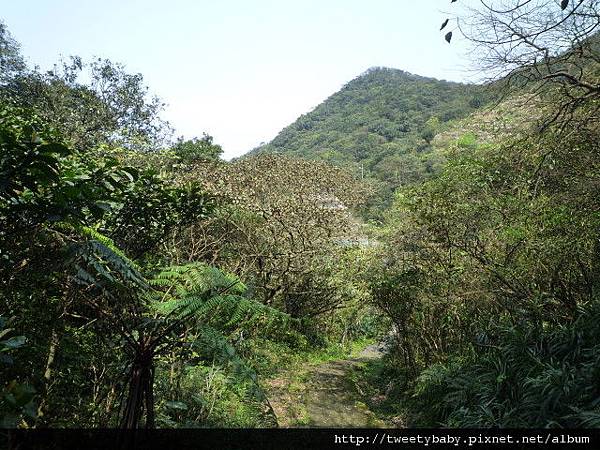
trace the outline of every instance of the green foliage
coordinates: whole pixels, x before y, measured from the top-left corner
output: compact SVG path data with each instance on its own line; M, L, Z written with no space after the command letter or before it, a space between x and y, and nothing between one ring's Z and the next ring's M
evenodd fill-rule
M600 367L596 305L594 309L584 311L576 321L566 325L535 329L525 326L500 329L495 345L484 344L468 358L453 358L447 362L429 367L417 379L414 402L422 412L421 420L433 426L470 427L597 427L600 423L600 409L598 403L600 388L596 380Z
M203 188L196 181L180 185L174 185L167 182L164 177L158 175L152 171L148 170L138 174L135 181L123 194L117 207L107 215L102 227L119 246L135 257L139 258L151 252L175 230L184 228L189 224L207 218L214 206L214 202L211 196L206 195Z
M568 121L547 126L534 134L521 126L511 135L498 128L480 144L478 128L463 122L461 128L453 131L454 139L447 141L447 163L439 175L421 184L399 190L379 237L383 243L367 274L374 301L394 325L388 362L402 378L393 381L395 401L411 405L414 425L472 427L561 426L582 427L598 423L597 384L592 380L597 372L596 324L592 323L598 307L600 205L598 201L598 128L587 120L587 114L596 107L590 102L588 113L573 114ZM469 120L494 120L481 115ZM539 108L537 115L552 113Z
M73 281L83 286L85 290L91 293L98 290L102 292L101 296L118 305L120 301L119 295L128 290L139 290L143 292L148 287L148 283L140 272L140 268L119 249L115 245L113 241L88 227L75 227L82 239L76 244L69 248L70 260L67 260L67 269L71 264L74 270Z
M192 428L199 427L225 427L246 428L261 427L270 423L265 417L265 413L261 403L254 398L249 392L250 388L248 383L233 375L224 368L214 364L199 364L186 367L181 382L181 390L192 394L181 401L167 401L158 407L158 420L159 426Z
M170 187L160 178L125 167L112 157L68 147L44 125L42 120L25 109L3 106L0 124L0 144L2 148L1 172L3 181L0 206L2 271L1 296L7 299L6 312L19 315L18 326L29 329L27 322L45 323L51 319L47 326L36 325L33 338L41 344L29 352L42 352L37 363L21 361L7 371L16 374L21 369L36 382L42 397L40 417L28 415L29 420L53 421L60 411L58 393L67 379L58 376L51 385L56 350L60 342L72 342L74 347L81 349L84 336L73 323L84 327L99 320L97 334L120 349L119 337L125 339L137 351L138 332L158 326L158 321L144 322L145 297L150 288L139 265L127 256L122 249L132 248L137 236L118 234L118 230L149 224L144 231L153 238L152 247L163 241L165 235L188 219L184 213L198 213L197 221L207 210L205 197L197 187ZM20 389L26 384L12 383L3 409L28 406L32 391ZM149 178L154 182L152 194L160 200L153 209L139 209L139 202L149 199L132 197ZM99 362L111 373L118 372L117 366L127 362L126 356L117 353L114 363L104 360ZM97 358L87 353L88 359L79 358L78 362L92 365L81 367L84 371L96 366ZM119 323L119 328L108 332L104 327L104 321ZM119 236L121 247L101 231ZM87 420L97 412L93 411L79 411ZM72 355L70 347L62 349L63 358ZM47 356L43 355L45 345L49 346ZM41 362L47 357L46 367Z
M37 417L35 398L36 390L29 384L14 379L10 381L4 380L2 385L0 385L0 428L14 428L27 423L26 420L31 420ZM27 340L24 336L11 336L13 329L8 327L14 318L8 320L0 315L0 350L0 373L5 373L4 366L15 364L11 355L14 351L26 344Z
M191 397L179 389L174 391L168 387L173 385L173 371L171 367L171 382L166 382L166 371L158 370L157 376L158 389L165 389L164 396L173 399L159 405L158 420L169 426L209 426L217 423L223 426L254 426L272 423L273 415L264 406L269 404L258 381L256 372L246 363L226 336L224 331L234 335L255 326L252 320L259 314L264 319L274 315L276 321L284 315L253 301L239 296L246 289L236 279L228 276L213 268L201 265L182 267L169 267L150 282L162 291L159 299L151 306L151 310L161 311L158 320L167 324L184 320L188 325L185 332L187 345L185 350L177 352L177 358L163 357L158 360L159 370L169 364L176 364L181 367L176 376L176 385L190 390L194 385L199 387ZM206 375L206 380L198 377L208 361L212 368ZM232 401L236 409L225 414L220 411ZM180 339L175 338L170 345L179 345ZM250 303L256 316L248 313ZM247 418L243 412L252 411L252 416Z
M347 166L360 177L372 177L383 183L377 200L373 199L373 212L379 217L383 205L389 205L392 191L399 186L416 183L428 178L435 172L440 157L432 149L431 142L436 133L448 122L465 116L488 101L488 94L476 85L466 85L417 76L399 70L383 68L372 68L349 83L314 109L283 130L268 144L254 150L250 153L270 152L328 161L335 164Z
M222 148L219 145L213 144L213 138L205 133L204 133L202 138L194 138L190 140L184 140L181 136L177 141L173 147L172 150L181 161L186 164L218 160L223 152Z
M217 324L221 330L249 329L260 327L262 333L267 335L271 326L290 326L290 317L276 309L263 304L245 296L247 288L238 277L224 273L216 268L199 263L182 266L171 266L157 274L149 283L160 291L159 298L152 307L164 314L175 318L192 317L198 318L206 323Z
M22 107L31 108L47 123L60 130L65 140L77 147L93 147L107 142L137 149L147 149L162 144L170 132L169 125L159 117L164 105L157 97L150 97L141 74L127 74L123 65L106 60L97 59L86 64L78 57L72 57L67 61L63 61L54 67L53 71L43 72L22 68L0 86L0 97Z
M0 172L2 181L0 185L0 256L4 264L12 264L24 260L32 250L29 240L34 233L40 239L42 234L50 238L54 225L62 222L85 225L101 219L119 200L120 195L128 189L134 178L135 171L121 165L113 158L92 158L68 147L33 114L28 110L6 106L0 108L0 147L2 151L0 162Z

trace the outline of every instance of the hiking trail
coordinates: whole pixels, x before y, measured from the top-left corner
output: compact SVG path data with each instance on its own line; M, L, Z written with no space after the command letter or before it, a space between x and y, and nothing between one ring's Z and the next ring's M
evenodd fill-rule
M363 349L356 357L325 362L315 365L307 365L298 373L293 374L293 379L285 376L270 380L268 384L269 398L280 427L337 427L360 428L385 427L390 425L375 416L365 403L350 378L350 373L361 364L365 364L381 357L382 351L379 344L372 344Z

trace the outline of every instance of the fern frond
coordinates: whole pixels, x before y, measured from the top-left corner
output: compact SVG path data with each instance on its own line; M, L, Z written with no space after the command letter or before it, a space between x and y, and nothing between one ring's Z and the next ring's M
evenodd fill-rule
M101 290L104 296L114 299L114 291L126 290L136 296L148 290L149 285L138 266L131 260L116 246L112 240L92 228L76 224L63 224L56 226L60 229L79 234L79 240L70 246L71 257L68 261L75 273L72 277L77 284L84 286Z
M250 380L254 388L252 392L255 397L260 400L266 400L266 396L259 384L256 372L247 365L244 361L237 353L234 346L229 342L225 336L213 327L208 326L203 326L200 331L199 337L193 344L200 352L217 363L222 366L230 366L234 374L243 379Z
M152 305L155 311L177 318L189 317L218 326L222 329L248 327L259 327L263 329L271 327L289 325L293 320L290 316L274 308L244 296L246 288L235 275L227 274L214 267L198 263L182 266L172 266L163 270L150 280L150 284L162 293L161 298L156 300Z

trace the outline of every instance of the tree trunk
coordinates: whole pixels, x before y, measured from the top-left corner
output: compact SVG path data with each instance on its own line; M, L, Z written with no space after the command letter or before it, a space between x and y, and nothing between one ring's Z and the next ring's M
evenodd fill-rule
M43 376L44 384L42 396L42 400L41 400L37 410L38 420L44 416L48 409L51 379L52 379L52 371L57 349L60 341L56 328L53 328L51 335L47 359Z
M146 428L151 429L155 428L154 396L153 390L154 376L154 368L152 362L148 370L148 375L146 378L146 383L147 383L145 392L146 394L145 398L146 408Z
M125 429L138 429L143 415L146 414L145 428L154 428L155 424L153 382L154 384L154 372L153 359L154 355L152 350L140 351L135 359L130 372L130 380L127 398L121 421L121 427Z

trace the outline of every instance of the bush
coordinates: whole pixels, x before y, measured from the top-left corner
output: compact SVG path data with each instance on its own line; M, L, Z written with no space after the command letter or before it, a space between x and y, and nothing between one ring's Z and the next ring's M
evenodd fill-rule
M593 308L582 312L578 319L567 325L534 328L530 326L508 327L502 330L493 344L484 344L468 357L455 357L442 364L432 365L421 373L416 382L415 395L421 414L420 420L423 424L459 427L600 427L600 328L597 321L600 305L595 304Z

